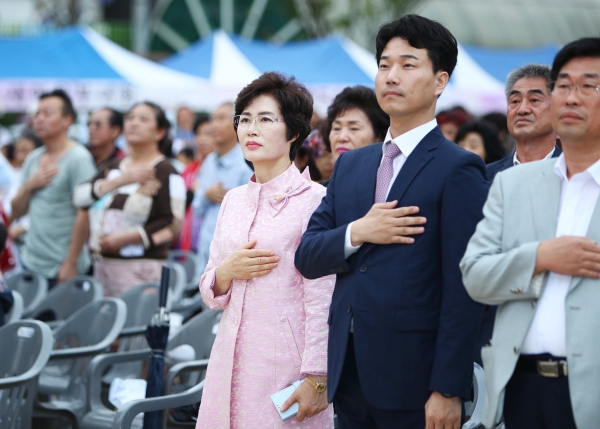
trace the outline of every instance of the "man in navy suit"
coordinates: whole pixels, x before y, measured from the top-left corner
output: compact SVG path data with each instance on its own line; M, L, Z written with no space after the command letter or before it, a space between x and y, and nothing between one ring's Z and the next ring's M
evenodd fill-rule
M443 137L434 116L437 99L445 88L456 64L457 44L451 33L440 24L417 15L407 15L380 28L376 41L376 53L379 69L376 79L376 92L380 106L390 117L390 127L384 142L342 154L338 160L325 198L311 218L295 257L296 268L308 279L336 273L337 280L329 315L328 380L328 399L334 403L341 428L460 429L462 401L471 399L474 345L484 307L472 301L465 291L458 264L482 214L489 186L481 157L465 151Z
M514 70L508 75L505 85L505 91L507 99L507 125L509 132L516 140L515 151L499 161L486 165L488 178L491 184L496 174L509 168L530 162L559 156L562 152L561 148L556 144L556 136L551 122L550 65L528 64ZM481 348L491 341L496 311L496 306L486 306L482 323L475 350L475 361L481 364Z

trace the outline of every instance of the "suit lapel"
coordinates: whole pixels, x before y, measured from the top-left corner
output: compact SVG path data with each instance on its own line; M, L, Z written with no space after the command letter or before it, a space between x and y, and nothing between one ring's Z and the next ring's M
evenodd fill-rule
M554 152L551 158L556 158L562 154L562 149L557 145L556 144Z
M434 157L430 151L438 147L444 137L437 126L428 134L420 142L406 160L392 186L388 195L387 201L400 200L414 179L427 163Z
M371 151L369 152L362 158L358 176L359 181L356 189L359 203L360 217L364 216L371 208L374 203L375 192L377 177L377 173L382 157L382 142L371 146Z
M586 237L595 242L600 244L600 197L596 204L587 232ZM584 277L573 277L570 285L569 292L575 288L583 281Z
M422 169L433 157L430 152L439 146L444 138L438 126L428 134L421 141L406 160L393 184L386 201L400 200L408 188L410 184ZM376 152L378 156L377 158L369 156L365 157L361 170L361 173L368 175L361 179L358 191L360 196L365 195L361 200L361 216L367 213L374 203L375 188L377 171L382 157L381 144L379 144ZM376 246L374 243L365 243L358 252L366 253Z
M531 199L533 220L537 238L541 241L554 238L556 233L557 221L561 188L561 180L553 171L555 163L549 161L543 170L541 175L530 183L530 193Z

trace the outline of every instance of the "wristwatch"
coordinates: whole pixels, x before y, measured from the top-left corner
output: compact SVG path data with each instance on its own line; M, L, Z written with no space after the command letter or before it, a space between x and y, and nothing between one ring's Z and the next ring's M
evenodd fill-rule
M319 393L321 393L325 391L326 389L326 384L324 383L317 383L307 377L306 379L305 377L305 381L310 385Z
M441 395L446 398L452 398L456 396L456 395L448 393L444 393L440 392Z

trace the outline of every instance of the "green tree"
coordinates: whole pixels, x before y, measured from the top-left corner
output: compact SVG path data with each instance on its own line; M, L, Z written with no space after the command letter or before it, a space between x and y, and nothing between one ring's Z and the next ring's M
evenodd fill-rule
M340 32L352 38L360 44L372 49L372 44L375 36L381 25L398 18L413 9L420 0L294 0L297 11L302 18L305 29L315 37L322 36L334 32ZM300 9L305 9L304 14Z

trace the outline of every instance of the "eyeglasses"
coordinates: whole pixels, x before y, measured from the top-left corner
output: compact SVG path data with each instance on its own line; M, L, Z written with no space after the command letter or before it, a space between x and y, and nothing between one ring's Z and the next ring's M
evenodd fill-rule
M586 96L590 96L600 91L600 85L596 82L584 82L576 84L572 84L565 80L561 80L553 83L552 88L553 88L552 93L561 96L565 96L569 94L574 88L578 88L581 95Z
M238 115L233 118L234 127L238 129L248 129L253 122L260 129L267 129L271 127L276 122L284 122L284 118L274 118L269 116L263 115L259 115L253 119L247 116Z

